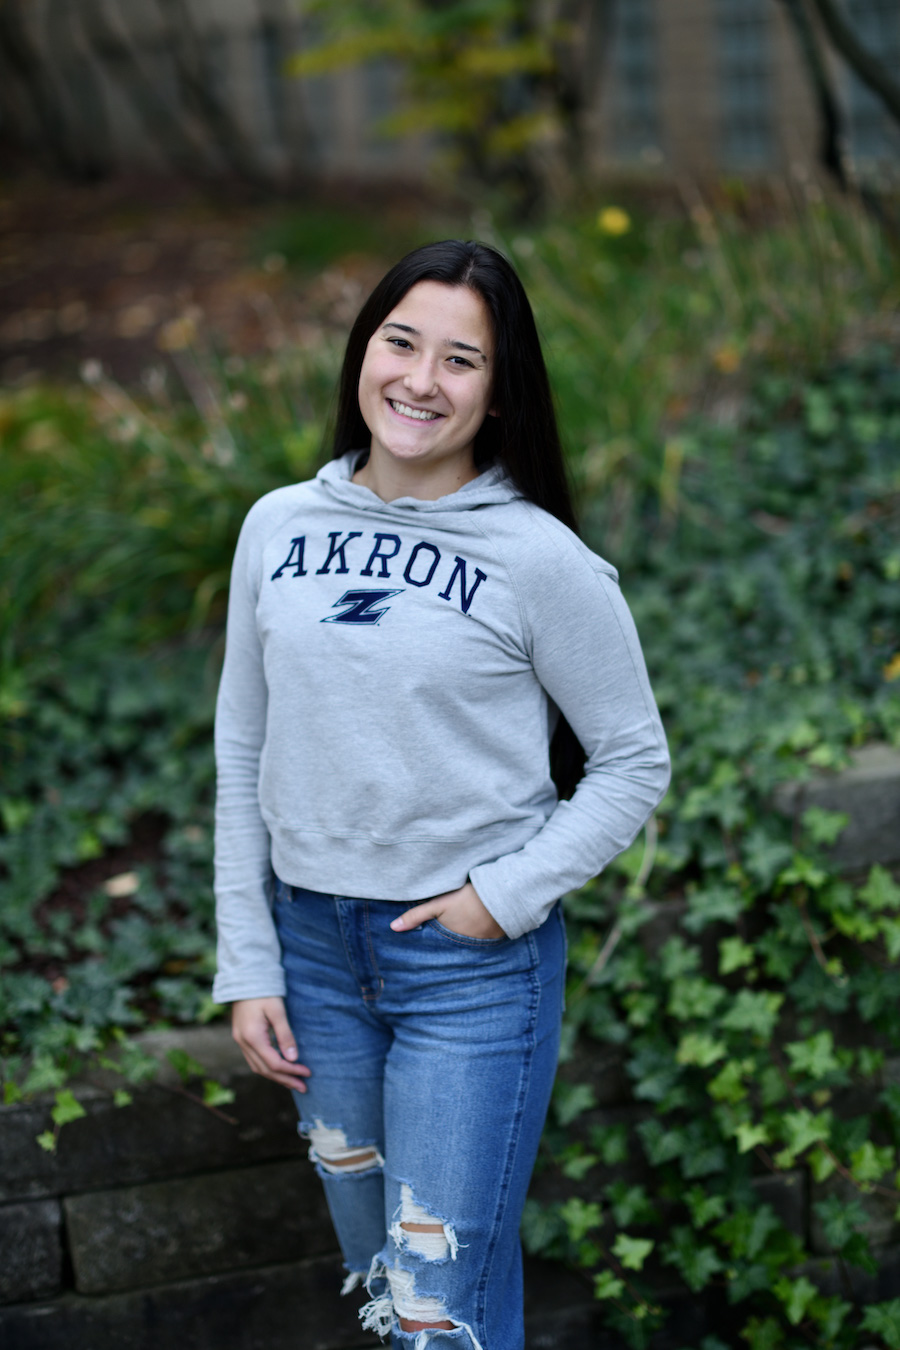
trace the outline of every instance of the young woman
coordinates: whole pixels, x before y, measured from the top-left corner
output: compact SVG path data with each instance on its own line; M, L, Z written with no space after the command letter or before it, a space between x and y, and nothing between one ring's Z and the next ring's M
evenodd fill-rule
M519 1221L554 1078L562 1006L565 944L559 897L592 877L631 842L667 789L668 754L636 634L613 568L578 541L548 383L530 304L503 255L478 243L449 241L418 248L391 269L366 302L350 335L342 374L334 458L312 481L274 491L251 508L237 545L230 596L226 655L217 711L218 786L216 875L219 930L218 1000L233 1002L233 1033L253 1070L293 1089L349 1271L345 1290L364 1280L371 1296L362 1321L406 1350L521 1350L524 1343ZM557 782L583 775L570 800L561 800L551 773L551 742Z

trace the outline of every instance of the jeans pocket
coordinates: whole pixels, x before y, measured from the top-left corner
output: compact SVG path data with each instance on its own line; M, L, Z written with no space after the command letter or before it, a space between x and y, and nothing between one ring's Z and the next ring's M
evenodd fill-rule
M491 938L482 938L458 933L442 924L436 919L426 920L426 926L441 936L461 945L475 947L495 947L510 941L509 937L505 934L499 937Z

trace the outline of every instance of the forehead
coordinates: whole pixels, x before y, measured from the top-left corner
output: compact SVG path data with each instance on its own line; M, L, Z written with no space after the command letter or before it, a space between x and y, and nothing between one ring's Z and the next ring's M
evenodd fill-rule
M487 307L480 294L465 286L451 286L435 281L422 281L413 286L383 321L383 325L393 321L415 327L424 337L438 341L462 340L477 346L487 353L492 345L491 319Z

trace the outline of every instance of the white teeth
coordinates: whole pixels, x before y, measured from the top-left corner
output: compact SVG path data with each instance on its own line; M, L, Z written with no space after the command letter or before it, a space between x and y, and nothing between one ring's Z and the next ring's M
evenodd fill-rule
M425 410L415 409L394 400L389 400L393 409L398 413L405 416L420 420L427 421L435 420L439 415L437 412L430 412Z

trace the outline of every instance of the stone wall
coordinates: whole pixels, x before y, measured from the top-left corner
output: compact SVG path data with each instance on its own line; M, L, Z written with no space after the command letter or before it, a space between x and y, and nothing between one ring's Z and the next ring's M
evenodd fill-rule
M293 1104L287 1091L250 1074L224 1026L146 1035L142 1043L164 1062L158 1081L136 1092L131 1105L115 1108L107 1082L84 1083L76 1091L88 1114L62 1129L56 1155L40 1150L35 1137L50 1124L48 1101L0 1107L0 1342L5 1350L259 1350L359 1350L376 1342L360 1330L356 1315L361 1295L340 1299L341 1264L317 1177L298 1138ZM842 776L828 776L783 799L785 810L801 810L812 801L849 812L851 820L836 850L847 866L900 862L900 752L868 746ZM527 1284L528 1350L613 1350L621 1342L603 1329L588 1287L556 1266L530 1261ZM812 1202L842 1184L838 1178L815 1186L804 1169L758 1180L760 1193L821 1257L812 1273L830 1292L841 1293L840 1280L812 1216ZM561 1072L567 1079L593 1082L598 1104L585 1124L636 1124L647 1112L632 1101L619 1053L614 1048L583 1045ZM865 1299L888 1299L900 1286L900 1229L891 1206L868 1195L869 1230L879 1258L876 1276L853 1275L856 1294ZM696 1342L717 1312L714 1303L687 1298L669 1269L653 1270L659 1299L673 1311L661 1350ZM164 1058L173 1046L185 1050L235 1093L235 1100L215 1114L187 1094ZM660 904L643 937L655 949L675 930L682 908L675 902ZM585 1198L597 1198L611 1175L594 1167L585 1182ZM547 1173L537 1176L533 1192L544 1201L555 1196ZM885 1081L900 1082L900 1056L885 1063Z

